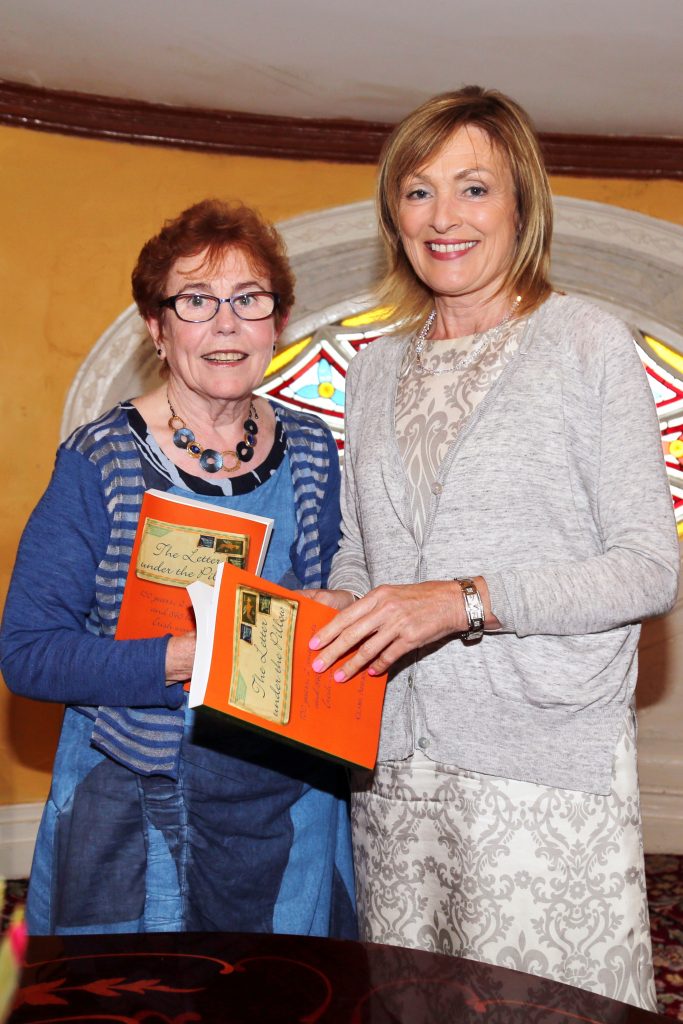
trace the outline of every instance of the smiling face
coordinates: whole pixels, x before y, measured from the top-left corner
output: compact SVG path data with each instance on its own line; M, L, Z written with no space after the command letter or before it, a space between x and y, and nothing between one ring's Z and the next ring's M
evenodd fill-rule
M509 166L500 150L492 145L486 132L474 125L458 130L434 157L407 178L401 188L398 211L398 223L402 245L415 273L433 292L437 300L466 296L484 304L498 293L515 253L517 235L515 190Z
M189 391L201 399L235 402L246 400L261 383L272 356L277 334L274 317L257 321L240 320L227 302L221 304L215 318L203 323L190 323L180 320L172 309L163 309L159 317L148 320L147 325L157 348L165 358L169 372L169 383L177 396ZM244 292L259 290L271 291L269 276L255 270L240 249L230 249L216 267L207 267L205 261L206 253L177 259L166 282L165 296L171 296L183 292L207 294L222 298L236 296Z

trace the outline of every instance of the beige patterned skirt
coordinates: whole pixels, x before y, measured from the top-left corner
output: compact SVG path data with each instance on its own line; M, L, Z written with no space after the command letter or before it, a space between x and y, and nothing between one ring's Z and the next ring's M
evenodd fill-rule
M604 796L551 788L473 773L418 759L380 764L374 774L356 782L351 800L360 939L419 948L490 963L563 982L653 1011L656 1006L644 872L635 747L635 715L629 709L616 752L611 794Z

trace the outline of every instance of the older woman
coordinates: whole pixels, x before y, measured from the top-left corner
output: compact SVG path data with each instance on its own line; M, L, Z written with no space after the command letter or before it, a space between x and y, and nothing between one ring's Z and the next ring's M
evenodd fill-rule
M431 99L400 123L385 151L378 180L380 221L390 258L384 294L407 326L401 337L378 340L352 361L347 380L347 439L341 546L323 599L344 610L313 639L318 670L340 658L339 682L367 664L370 672L390 671L377 770L351 796L361 938L458 954L560 980L651 1009L655 1008L636 776L634 697L639 620L670 609L677 589L678 547L652 397L628 327L597 307L552 290L548 277L552 200L536 137L524 110L504 95L472 87Z
M274 931L350 937L355 934L350 837L343 776L337 767L228 726L215 727L186 711L182 682L191 675L195 635L115 642L113 638L142 494L152 486L276 520L263 575L291 586L324 584L339 539L338 458L331 434L316 417L294 414L255 396L293 303L293 277L279 235L253 209L209 200L187 209L144 246L133 274L133 292L164 372L164 381L152 392L121 404L73 434L59 449L54 475L24 533L6 607L2 635L2 668L9 686L20 695L67 704L49 798L38 837L28 896L28 924L32 933L198 930ZM44 537L58 538L45 559Z

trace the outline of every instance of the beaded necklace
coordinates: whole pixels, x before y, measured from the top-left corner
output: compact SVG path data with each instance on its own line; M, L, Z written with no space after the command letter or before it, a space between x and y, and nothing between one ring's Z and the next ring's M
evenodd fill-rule
M167 391L167 400L171 415L168 421L168 426L173 432L173 442L176 447L187 451L191 457L199 460L199 464L206 473L216 473L223 469L228 473L235 471L244 463L249 462L252 458L257 441L258 427L258 417L252 397L250 401L249 414L243 425L244 433L243 440L239 442L234 450L227 449L222 451L210 448L204 448L196 439L194 433L174 410ZM232 457L235 461L230 465L225 465L225 457Z

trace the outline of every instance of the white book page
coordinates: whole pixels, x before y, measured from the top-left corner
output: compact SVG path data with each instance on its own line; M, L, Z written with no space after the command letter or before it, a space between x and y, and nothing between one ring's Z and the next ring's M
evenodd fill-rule
M209 675L213 646L218 595L223 571L223 562L217 567L214 587L200 581L195 581L186 588L191 600L196 620L197 640L188 700L189 707L193 708L203 704Z

